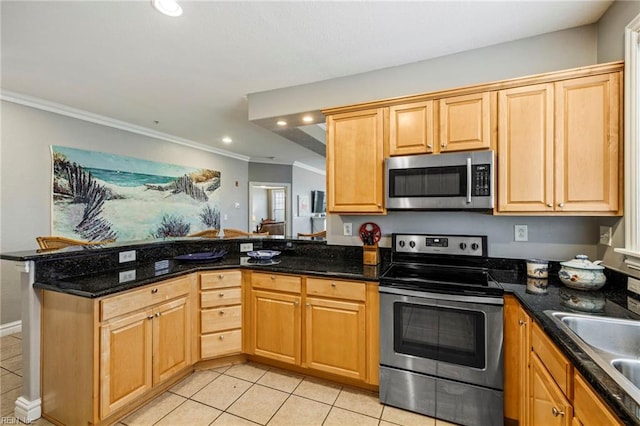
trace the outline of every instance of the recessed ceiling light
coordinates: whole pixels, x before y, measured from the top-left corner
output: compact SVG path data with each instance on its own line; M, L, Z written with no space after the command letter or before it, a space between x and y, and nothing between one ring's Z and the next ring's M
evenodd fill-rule
M180 5L174 0L151 0L153 7L160 12L168 16L175 17L182 15L182 9Z
M313 121L313 117L308 115L307 115L303 117L303 121L306 123L311 123Z
M232 140L230 137L226 136L222 138L222 142L224 142L225 144L229 144L233 141Z
M287 122L283 120L278 120L276 124L280 126L286 126L287 124Z

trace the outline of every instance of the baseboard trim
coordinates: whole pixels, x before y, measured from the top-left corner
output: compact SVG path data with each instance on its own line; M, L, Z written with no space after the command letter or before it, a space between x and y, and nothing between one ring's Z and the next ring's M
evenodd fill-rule
M13 322L4 324L0 324L0 337L2 337L13 334L18 333L22 331L22 321L15 321Z

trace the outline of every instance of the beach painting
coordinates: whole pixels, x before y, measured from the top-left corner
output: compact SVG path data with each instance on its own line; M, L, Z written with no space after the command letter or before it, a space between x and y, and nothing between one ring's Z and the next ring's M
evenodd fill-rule
M219 190L222 181L219 171L156 162L123 156L60 146L51 146L53 168L52 191L52 235L92 241L116 240L120 242L187 236L192 233L207 229L220 229Z

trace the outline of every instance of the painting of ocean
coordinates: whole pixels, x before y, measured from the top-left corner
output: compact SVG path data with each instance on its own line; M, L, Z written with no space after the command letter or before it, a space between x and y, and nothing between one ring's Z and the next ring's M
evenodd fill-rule
M115 239L120 242L183 236L205 229L220 229L219 192L221 177L219 171L195 168L61 146L52 146L53 177L52 182L52 235L92 241Z

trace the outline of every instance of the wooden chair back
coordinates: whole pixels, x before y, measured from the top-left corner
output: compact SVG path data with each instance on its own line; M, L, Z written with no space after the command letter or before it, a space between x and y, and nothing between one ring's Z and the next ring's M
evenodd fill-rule
M313 233L298 233L297 236L300 237L322 237L326 238L326 230L322 230L324 231L320 231Z
M91 241L78 240L64 237L54 236L46 236L42 237L36 237L36 240L41 250L49 250L58 249L70 246L85 245L101 245L114 242L116 240L107 240L91 242Z
M218 237L219 233L219 229L208 229L201 231L197 232L187 235L187 237L197 237L214 238Z
M267 232L260 232L252 233L245 231L233 228L227 228L223 229L223 237L226 238L242 237L261 236L266 236L270 234Z

